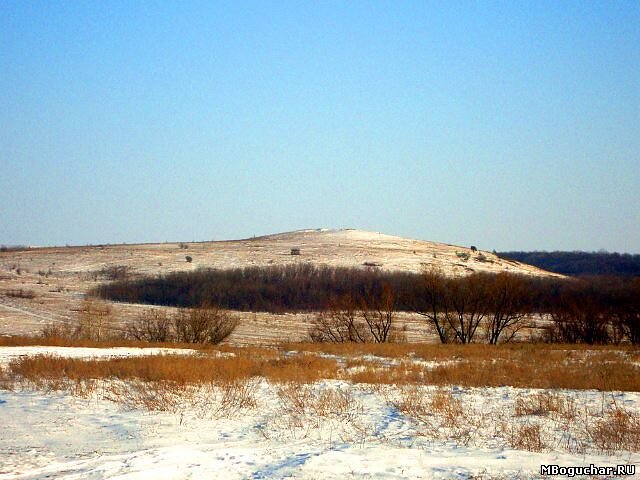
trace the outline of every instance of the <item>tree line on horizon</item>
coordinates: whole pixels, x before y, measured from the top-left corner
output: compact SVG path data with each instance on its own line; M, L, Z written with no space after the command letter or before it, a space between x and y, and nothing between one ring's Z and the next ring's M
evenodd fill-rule
M605 252L557 251L548 252L544 251L509 251L507 252L497 252L498 256L505 259L509 259L536 266L545 270L566 275L576 276L587 275L614 275L630 277L640 276L640 254L616 253Z

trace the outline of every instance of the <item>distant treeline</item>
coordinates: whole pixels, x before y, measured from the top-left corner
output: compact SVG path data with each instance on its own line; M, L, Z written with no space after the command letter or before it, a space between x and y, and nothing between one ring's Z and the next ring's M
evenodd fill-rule
M556 251L552 252L538 251L531 252L514 251L510 252L498 252L500 257L514 260L536 266L549 271L573 276L588 275L599 275L640 276L640 254L626 254L602 252L582 252L578 251L568 252Z
M372 269L338 268L308 264L240 268L224 270L209 269L171 273L163 276L119 281L99 286L94 293L100 297L118 301L182 307L194 307L204 305L214 305L233 310L278 312L299 311L317 311L326 308L334 299L349 296L353 298L375 295L382 290L383 285L389 285L396 292L403 292L402 299L421 281L419 274L380 272ZM399 307L408 309L407 301L401 301Z

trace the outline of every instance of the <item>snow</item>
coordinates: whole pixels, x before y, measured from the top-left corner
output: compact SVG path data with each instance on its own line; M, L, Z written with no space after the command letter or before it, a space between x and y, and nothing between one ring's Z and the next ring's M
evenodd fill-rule
M185 355L193 354L197 351L190 349L166 348L150 347L146 348L128 347L97 348L85 347L32 346L14 346L10 347L0 347L0 365L5 364L14 359L26 356L45 355L49 355L70 358L82 359L99 358L111 358L156 355L168 355L170 354Z
M132 480L193 478L258 479L276 478L323 479L363 478L383 479L454 478L540 478L540 464L558 464L562 466L640 464L640 453L622 452L607 456L596 452L574 453L564 451L556 445L540 453L512 449L486 432L478 440L467 443L429 437L421 433L420 426L387 401L400 393L398 388L354 385L344 381L326 380L307 386L276 385L257 379L252 384L257 403L256 408L244 408L229 415L218 415L208 402L214 397L209 386L196 393L197 401L183 404L179 410L171 412L153 412L124 406L108 399L112 382L104 381L85 399L65 393L32 390L0 391L0 480L57 478L68 479L128 479ZM470 388L452 387L447 391L483 412L497 412L512 404L518 395L536 393L536 390L506 387L492 388ZM285 402L287 387L291 394L307 392L312 395L328 391L353 395L349 411L319 415L310 410L294 412ZM78 358L106 357L152 353L151 349L96 349L50 347L2 347L0 351L1 360L46 352ZM594 391L561 391L563 395L572 395L579 404L598 407L606 394ZM640 394L632 392L615 392L616 401L628 408L637 410L640 405ZM157 353L184 353L158 349ZM421 387L426 392L433 387Z

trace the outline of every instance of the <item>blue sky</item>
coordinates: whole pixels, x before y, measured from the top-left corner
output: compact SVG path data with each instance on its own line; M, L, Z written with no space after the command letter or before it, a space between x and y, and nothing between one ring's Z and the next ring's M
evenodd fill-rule
M2 1L0 11L0 244L62 245L96 243L227 239L305 228L356 228L496 250L532 249L640 251L640 2L543 1L487 2L279 2L46 2Z

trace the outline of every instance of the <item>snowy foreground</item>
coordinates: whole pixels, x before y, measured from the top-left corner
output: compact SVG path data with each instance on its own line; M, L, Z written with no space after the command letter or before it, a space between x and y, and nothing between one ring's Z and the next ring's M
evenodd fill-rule
M283 399L296 393L283 391L265 381L256 380L252 385L257 405L252 408L241 408L223 415L214 414L213 404L201 401L170 412L153 412L124 406L109 399L107 381L84 398L64 393L23 390L14 391L0 390L0 479L42 479L46 478L91 479L266 478L377 478L381 479L428 478L540 478L540 464L557 464L562 466L640 464L640 454L623 452L607 455L592 452L572 453L560 445L551 445L540 453L512 449L489 433L469 442L438 440L423 434L415 420L405 416L389 400L390 390L368 388L339 381L324 381L313 385L314 391L350 392L348 412L340 415L314 415L301 410L298 415L285 415ZM482 411L498 413L526 390L507 387L496 388L462 389L453 387L449 390ZM580 404L597 406L604 398L602 392L565 392ZM614 400L629 409L640 407L640 394L617 392ZM88 356L115 355L114 350L78 349ZM19 353L1 347L0 363ZM135 349L121 350L122 355L143 354ZM55 352L61 356L74 349L56 348ZM194 395L212 395L212 391L203 391ZM483 424L481 428L490 429L491 425ZM77 351L71 355L83 356Z

